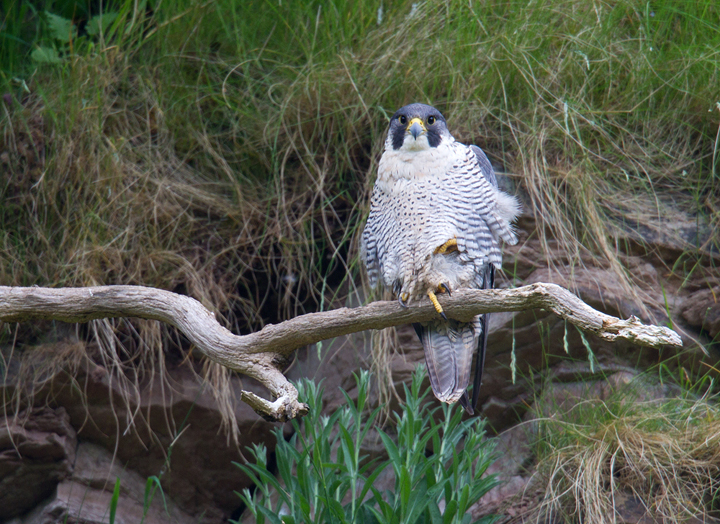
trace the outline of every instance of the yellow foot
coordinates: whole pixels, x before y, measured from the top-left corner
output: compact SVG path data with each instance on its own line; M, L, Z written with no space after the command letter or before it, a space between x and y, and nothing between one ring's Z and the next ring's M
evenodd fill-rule
M457 249L457 238L452 238L440 246L435 249L434 254L445 254L449 252L456 251Z
M432 291L429 290L427 293L437 312L441 315L444 320L448 320L446 315L443 310L443 309L438 300L436 294Z
M409 294L405 293L401 293L398 297L398 300L399 304L403 307L408 307Z

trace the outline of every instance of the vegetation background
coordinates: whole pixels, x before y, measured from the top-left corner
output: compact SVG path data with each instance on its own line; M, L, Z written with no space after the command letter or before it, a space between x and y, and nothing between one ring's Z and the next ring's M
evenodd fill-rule
M530 195L530 212L560 240L572 260L584 250L617 261L613 234L618 228L639 227L679 207L716 229L719 220L718 99L719 8L713 1L574 1L398 2L220 1L212 2L29 2L5 1L0 60L4 96L0 276L3 284L56 286L131 283L187 292L222 314L232 328L244 332L281 317L322 309L357 280L356 237L361 227L388 116L405 103L418 100L441 108L458 140L479 144Z
M559 245L566 256L562 261L548 258L557 250L546 249L549 264L581 264L590 256L611 268L642 307L635 276L625 266L620 252L643 252L640 233L636 245L619 245L620 232L665 233L677 212L695 218L699 232L668 271L683 282L700 272L715 272L720 240L720 5L714 0L568 0L286 1L276 0L156 1L2 0L0 14L0 285L53 287L122 284L153 286L191 295L213 311L237 334L289 317L346 303L363 283L357 248L388 117L403 104L418 101L438 106L458 140L480 145L520 192L543 245ZM174 333L152 322L107 321L79 329L83 336L96 340L119 380L131 380L189 356ZM54 370L78 362L76 353L34 356L22 349L56 337L57 325L0 325L0 344L16 346L31 386L42 383ZM227 372L199 362L196 367L220 389Z

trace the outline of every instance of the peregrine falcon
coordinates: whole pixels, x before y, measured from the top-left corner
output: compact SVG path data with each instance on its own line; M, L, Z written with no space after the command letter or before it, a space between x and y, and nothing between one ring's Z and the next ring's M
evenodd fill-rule
M447 317L437 299L437 293L448 293L461 288L488 289L493 288L495 269L501 265L500 240L513 245L517 240L512 224L519 212L519 204L515 198L499 190L495 175L489 160L479 147L457 143L448 130L445 119L435 107L415 103L401 108L392 117L371 200L371 208L362 238L362 249L371 285L376 286L380 281L395 293L401 305L406 306L414 299L429 297L438 313L437 319L413 325L422 343L431 384L435 397L444 402L453 403L459 400L469 415L473 413L478 398L487 338L488 314L478 315L470 322L461 322ZM472 403L467 392L473 357L477 349Z

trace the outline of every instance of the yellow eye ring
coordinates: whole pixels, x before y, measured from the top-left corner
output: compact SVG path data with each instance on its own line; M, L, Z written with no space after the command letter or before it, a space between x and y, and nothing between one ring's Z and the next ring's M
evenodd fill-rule
M407 120L406 116L402 115L398 117L398 120L401 125L405 125L407 124Z
M427 124L429 125L433 125L436 121L435 117L433 116L429 116L427 119Z

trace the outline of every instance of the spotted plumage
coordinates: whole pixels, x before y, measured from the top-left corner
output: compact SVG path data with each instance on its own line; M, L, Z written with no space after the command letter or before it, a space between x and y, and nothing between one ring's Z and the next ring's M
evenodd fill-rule
M371 200L371 208L362 239L364 257L371 285L383 284L393 290L402 304L428 297L434 302L440 316L434 321L414 325L423 345L432 387L437 398L446 402L459 401L471 413L476 402L484 359L484 351L487 334L487 315L479 316L469 323L448 319L435 299L435 293L450 292L462 288L492 288L495 268L501 265L500 240L512 244L518 242L511 224L519 210L517 200L499 190L492 167L484 153L477 146L466 146L456 141L448 131L444 117L433 107L421 104L412 104L402 108L392 117ZM477 347L478 355L472 405L467 394L473 354Z

